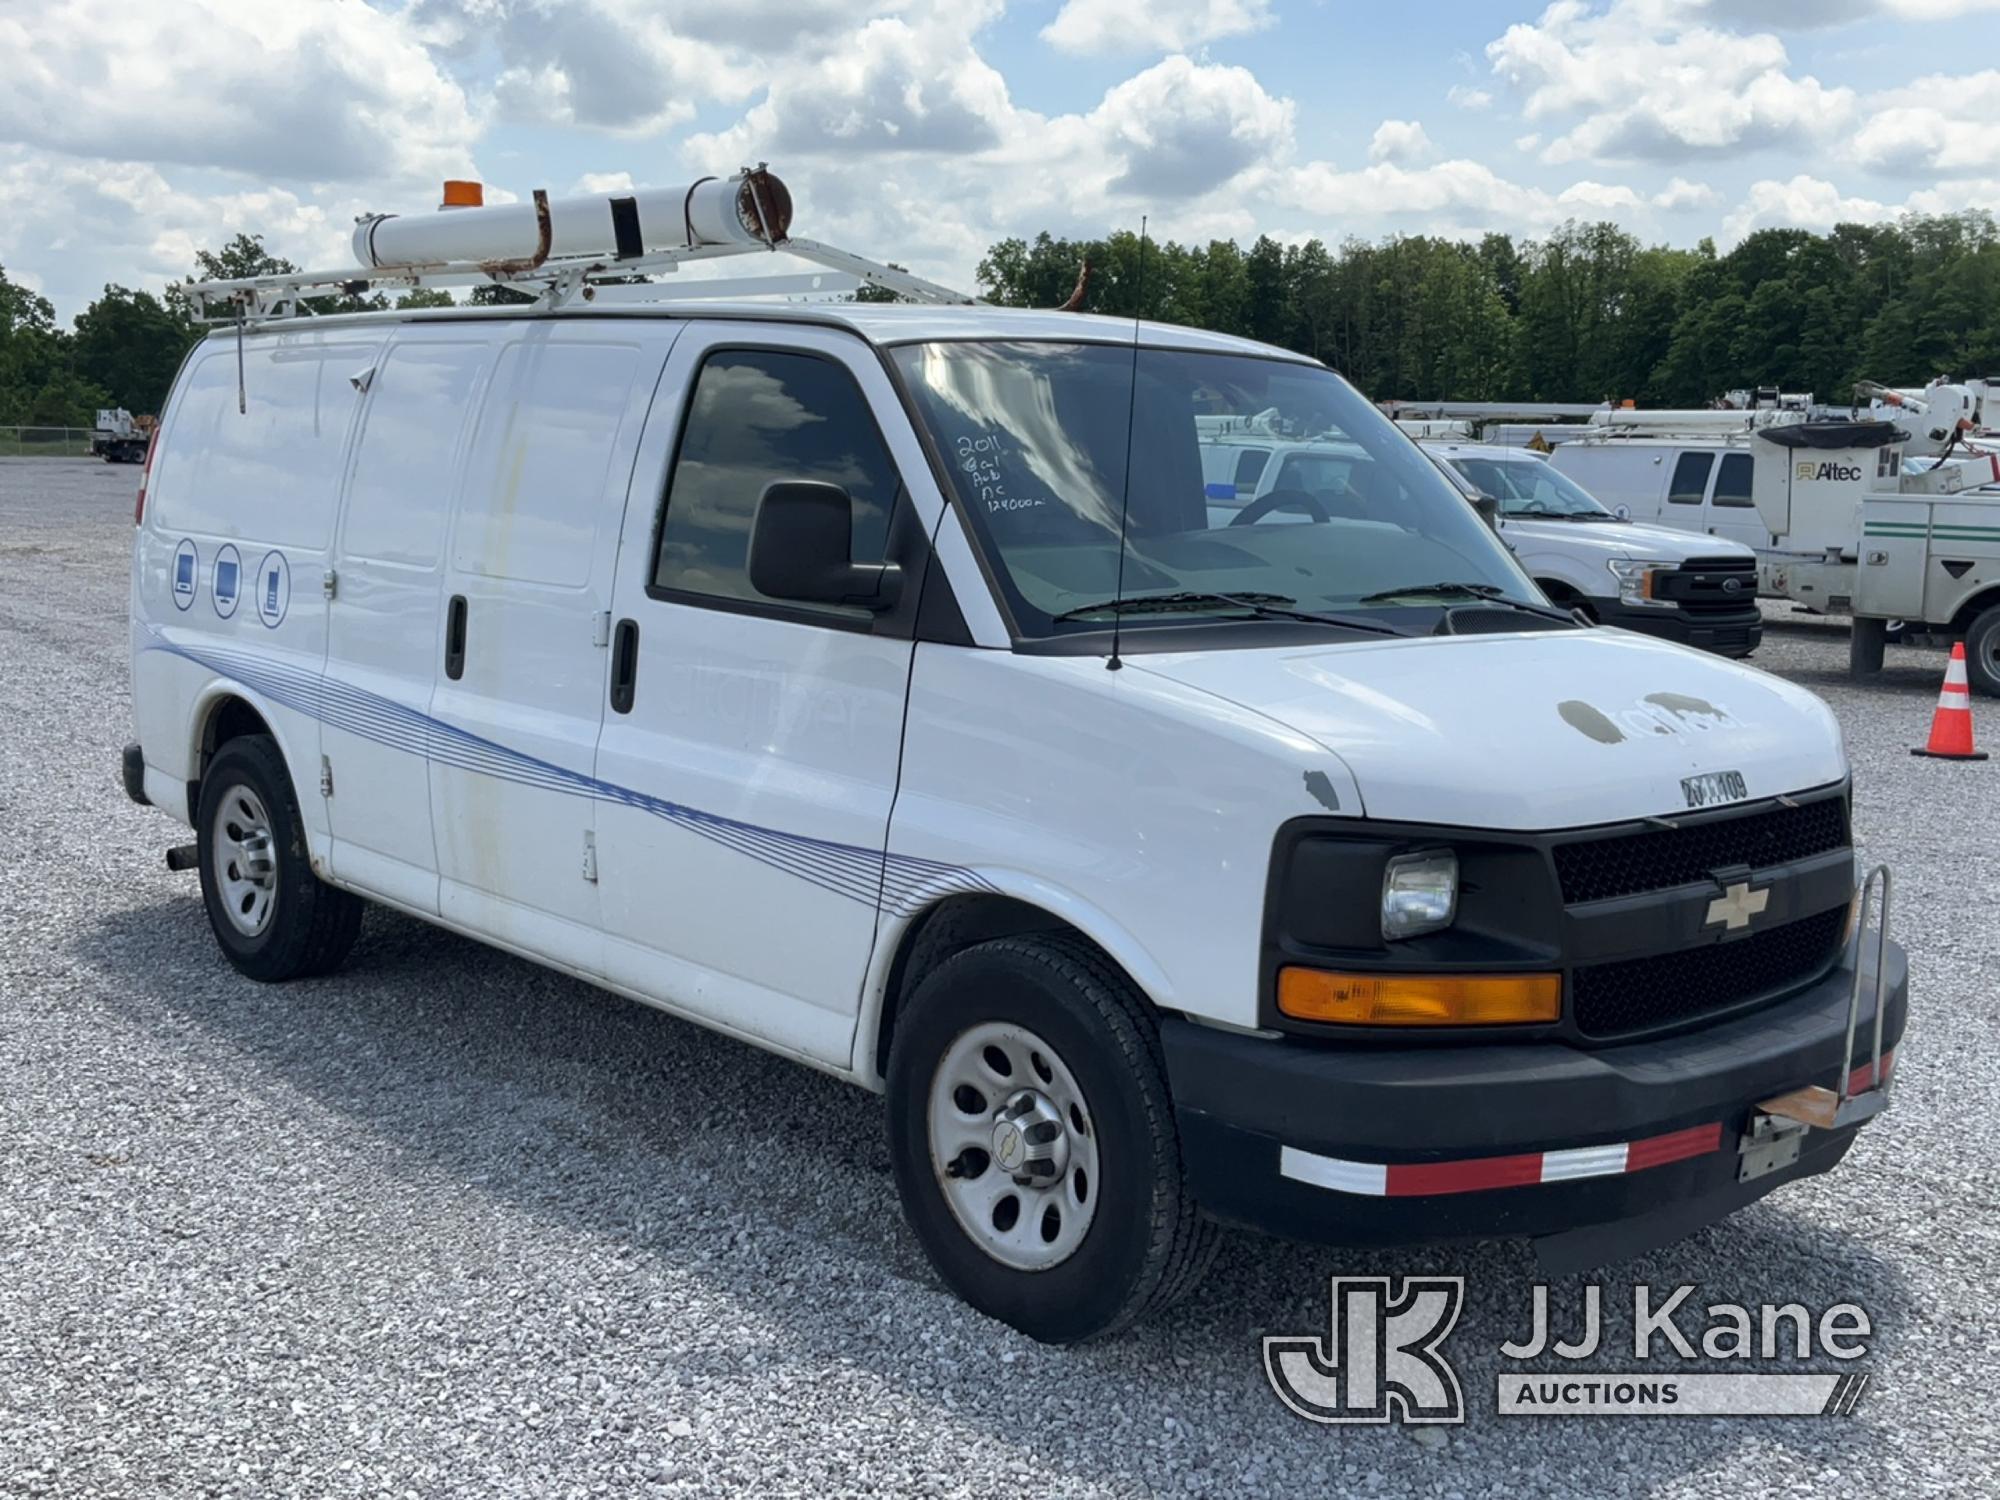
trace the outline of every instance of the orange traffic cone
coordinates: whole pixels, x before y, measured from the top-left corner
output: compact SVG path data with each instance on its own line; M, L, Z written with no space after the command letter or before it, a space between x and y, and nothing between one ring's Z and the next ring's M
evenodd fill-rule
M1913 755L1958 760L1984 760L1988 758L1985 752L1975 750L1972 718L1963 642L1954 643L1932 724L1928 743L1925 747L1911 750Z

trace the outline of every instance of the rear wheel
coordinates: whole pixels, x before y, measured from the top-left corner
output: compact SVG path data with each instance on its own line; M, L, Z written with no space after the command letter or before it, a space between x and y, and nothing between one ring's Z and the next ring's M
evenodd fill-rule
M1988 696L2000 696L2000 605L1994 605L1976 616L1966 630L1964 639L1969 685L1976 691Z
M949 958L923 979L895 1030L888 1073L891 1150L905 1211L938 1272L966 1302L1040 1340L1064 1344L1112 1333L1191 1289L1211 1260L1217 1236L1187 1192L1155 1027L1133 987L1098 950L1071 936L1031 936L982 942Z
M298 802L280 750L268 735L252 735L230 740L215 754L203 777L196 818L198 865L205 906L218 943L233 966L252 979L271 982L328 972L340 966L358 935L364 908L360 898L322 883L312 871Z

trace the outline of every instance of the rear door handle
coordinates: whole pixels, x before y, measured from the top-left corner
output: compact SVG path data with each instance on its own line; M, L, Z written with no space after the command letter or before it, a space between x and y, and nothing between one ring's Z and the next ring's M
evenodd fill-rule
M639 628L635 620L626 617L616 624L612 645L610 707L622 715L630 712L635 698Z
M467 621L467 601L463 595L453 595L449 602L446 626L445 651L445 673L450 680L460 680L464 669Z

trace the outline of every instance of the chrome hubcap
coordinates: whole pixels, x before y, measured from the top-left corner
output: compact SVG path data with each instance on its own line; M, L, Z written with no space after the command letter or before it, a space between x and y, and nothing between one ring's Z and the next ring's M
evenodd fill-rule
M1094 1121L1074 1075L1044 1039L1022 1027L988 1022L964 1032L944 1054L933 1078L928 1115L932 1161L946 1202L966 1235L997 1260L1018 1270L1046 1270L1066 1260L1080 1245L1094 1217L1098 1188L1098 1159Z
M276 838L269 815L259 796L247 786L231 787L217 809L211 832L213 873L223 909L231 924L246 936L257 937L269 925L277 894Z

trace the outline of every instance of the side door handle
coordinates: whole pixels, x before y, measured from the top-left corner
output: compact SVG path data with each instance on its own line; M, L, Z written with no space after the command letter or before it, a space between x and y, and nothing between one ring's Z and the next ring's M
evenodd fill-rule
M617 623L613 636L610 693L610 706L617 713L623 714L631 712L635 696L639 635L639 628L635 620L626 617Z
M460 680L464 669L467 623L467 601L463 595L453 595L449 602L446 626L445 649L445 672L449 680Z

